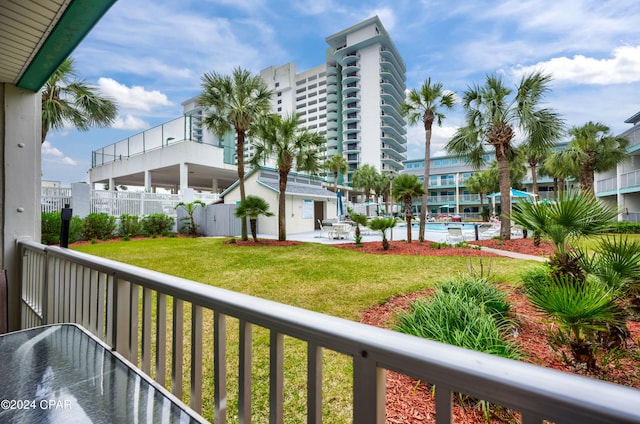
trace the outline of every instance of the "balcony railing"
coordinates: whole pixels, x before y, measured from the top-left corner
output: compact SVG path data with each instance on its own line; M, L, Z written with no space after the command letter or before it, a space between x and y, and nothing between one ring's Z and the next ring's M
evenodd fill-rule
M620 175L620 188L622 189L640 186L640 170L636 170L631 172Z
M191 408L202 414L203 405L213 405L203 415L211 415L217 424L226 422L228 413L227 380L238 378L237 406L239 423L250 423L252 412L252 330L264 327L269 333L269 423L283 423L287 414L283 407L284 390L285 336L303 341L306 345L306 411L308 423L322 423L322 411L330 408L323 404L323 351L328 350L350 357L352 362L353 393L352 404L353 424L385 423L385 370L391 370L435 386L436 423L451 423L453 393L462 393L516 410L525 424L540 423L544 421L592 423L610 422L625 423L640 422L640 411L637 407L640 391L626 387L455 347L305 310L77 252L22 240L18 245L22 256L21 315L23 328L61 322L74 322L83 326L184 401L188 397ZM229 318L237 320L239 327L238 346L229 346L226 329ZM213 399L203 399L203 381L210 378L203 369L213 369ZM238 375L227 376L227 354L237 350ZM203 328L213 331L213 354L203 354ZM183 394L183 383L189 392Z
M615 191L617 188L617 178L615 177L610 177L612 178L607 178L602 180L598 180L596 183L596 194L602 193L605 192Z

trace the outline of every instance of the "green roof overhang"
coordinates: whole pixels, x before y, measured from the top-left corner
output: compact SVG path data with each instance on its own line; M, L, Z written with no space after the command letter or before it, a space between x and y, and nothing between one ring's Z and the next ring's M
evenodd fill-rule
M37 53L18 82L17 86L34 92L39 91L51 75L72 52L93 27L117 0L72 0L70 4Z

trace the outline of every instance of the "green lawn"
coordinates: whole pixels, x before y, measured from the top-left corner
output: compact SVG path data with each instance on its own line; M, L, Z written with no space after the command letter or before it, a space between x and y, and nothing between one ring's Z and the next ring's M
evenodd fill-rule
M224 244L222 239L202 238L167 238L78 246L73 249L80 251L212 285L352 320L359 320L363 311L393 296L421 289L458 274L467 272L472 264L478 270L481 258L371 255L314 243L287 247L252 247ZM350 423L351 387L351 363L349 359L334 352L325 352L323 356L324 382L323 380L324 423ZM305 422L306 401L306 344L286 337L285 386L285 409L288 422ZM253 388L252 405L255 423L268 423L268 331L256 327L253 338ZM227 335L229 345L227 358L229 422L237 422L236 389L238 327L236 320L229 320ZM521 270L539 263L505 258L486 258L482 259L485 270L489 264L494 280L517 282ZM204 382L205 398L203 415L212 421L212 384L211 360L205 360ZM212 358L212 315L208 311L205 315L203 357ZM185 311L185 352L189 351L189 307ZM188 403L188 370L185 363L184 401Z
M286 247L249 247L223 243L223 239L205 238L168 238L78 246L73 249L80 251L212 285L348 319L358 320L362 311L393 296L421 289L443 279L467 271L470 264L478 265L481 258L370 255L315 243ZM483 258L484 265L490 263L492 273L499 281L513 281L518 279L519 272L531 263L505 258Z

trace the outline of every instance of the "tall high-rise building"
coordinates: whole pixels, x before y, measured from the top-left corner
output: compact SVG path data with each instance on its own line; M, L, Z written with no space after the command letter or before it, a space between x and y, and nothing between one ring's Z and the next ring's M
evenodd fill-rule
M274 91L273 111L280 114L298 113L300 126L324 134L327 139L325 158L342 153L349 165L349 178L354 170L364 164L369 164L381 171L399 171L403 169L402 161L406 159L406 122L399 112L399 106L404 100L406 85L404 62L379 18L376 16L326 38L328 45L325 64L297 73L295 63L269 67L261 71L260 75Z

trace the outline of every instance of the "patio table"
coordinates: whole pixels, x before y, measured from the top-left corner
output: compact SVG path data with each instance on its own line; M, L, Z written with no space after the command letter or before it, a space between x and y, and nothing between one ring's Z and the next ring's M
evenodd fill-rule
M0 422L23 423L69 423L73 422L92 423L130 423L135 422L160 423L198 423L206 421L145 374L78 325L70 324L60 324L33 328L6 334L0 336L0 415Z

